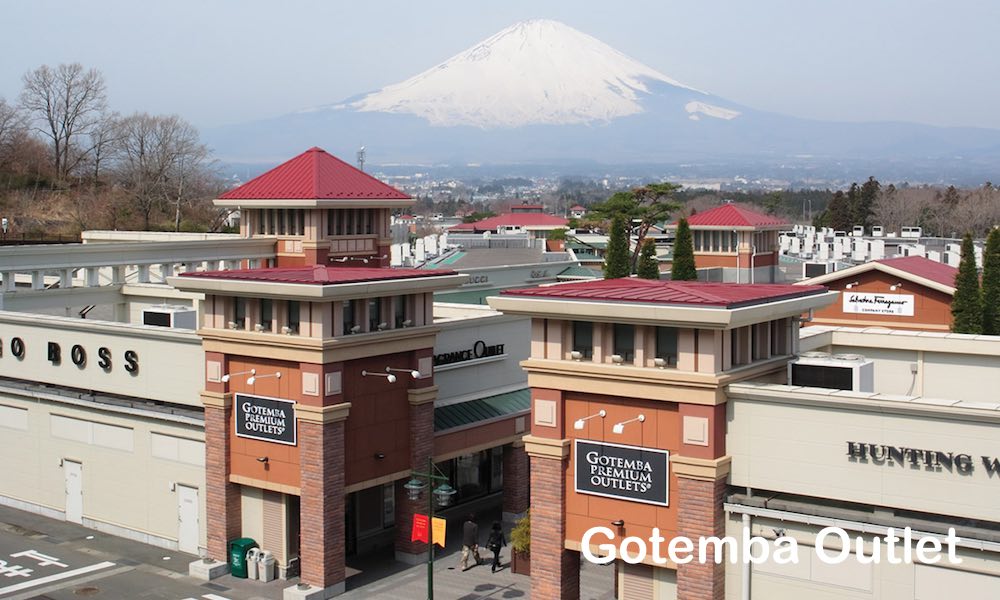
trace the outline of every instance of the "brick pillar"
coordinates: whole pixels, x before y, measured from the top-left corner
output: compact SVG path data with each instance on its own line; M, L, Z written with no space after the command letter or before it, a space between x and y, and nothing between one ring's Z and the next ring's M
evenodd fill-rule
M434 444L434 401L437 396L438 387L432 385L409 390L409 465L411 469L421 472L428 471L428 457L433 456ZM435 486L429 485L419 500L410 501L403 486L410 478L406 477L396 482L395 552L397 560L411 564L416 564L424 561L424 554L427 550L427 544L410 540L414 513L427 514L427 495Z
M344 433L349 404L345 403L314 410L298 409L298 442L300 450L301 497L300 506L300 528L302 532L300 552L302 582L325 591L323 597L328 598L344 591L345 571L345 514Z
M580 556L578 552L565 549L566 528L565 507L567 492L566 483L569 453L569 440L525 436L526 452L530 458L531 528L532 535L530 552L531 570L531 597L541 600L578 600L580 596Z
M503 447L503 522L512 524L523 517L529 506L529 483L530 479L528 455L525 451L523 441L519 440Z
M209 508L207 515L207 552L209 558L222 562L228 562L228 540L241 536L241 496L240 485L229 482L231 429L233 424L232 401L232 394L206 391L201 394L204 407L206 464L205 468L206 484L206 504Z
M678 480L678 535L697 540L701 536L714 536L721 537L725 535L724 513L723 506L727 489L726 478L729 472L730 458L726 457L715 459L701 459L679 456L671 456L671 465ZM725 574L725 564L715 564L713 560L703 564L694 561L677 567L677 600L724 600L725 592L724 580Z

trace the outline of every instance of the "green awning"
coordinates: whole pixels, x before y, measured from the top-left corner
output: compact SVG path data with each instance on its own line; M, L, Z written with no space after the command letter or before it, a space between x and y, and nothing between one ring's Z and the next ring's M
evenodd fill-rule
M530 410L530 388L520 390L436 408L434 413L435 427L436 432L474 425L481 422L490 421L510 416Z

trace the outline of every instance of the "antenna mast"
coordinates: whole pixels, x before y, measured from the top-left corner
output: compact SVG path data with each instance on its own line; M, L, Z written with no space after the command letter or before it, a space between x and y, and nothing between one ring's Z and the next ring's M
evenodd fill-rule
M358 168L362 171L364 171L364 166L366 154L366 148L362 145L357 152L357 160Z

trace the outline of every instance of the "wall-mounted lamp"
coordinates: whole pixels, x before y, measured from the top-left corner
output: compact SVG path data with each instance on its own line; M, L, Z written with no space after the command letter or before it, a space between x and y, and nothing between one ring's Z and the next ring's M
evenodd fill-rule
M385 370L388 373L396 372L399 373L408 373L413 379L417 379L421 377L421 374L419 370L403 369L393 368L387 366Z
M259 375L259 376L255 374L246 380L248 385L254 385L257 379L264 378L275 377L276 379L280 379L282 375L280 371L271 374Z
M897 283L890 286L890 291L896 291L903 287L903 283L901 282L897 282Z
M611 522L611 524L619 528L623 527L625 523L623 519L618 519L616 520Z
M402 327L407 328L412 326L413 325L413 321L409 319L407 319L402 322Z
M639 414L637 417L621 422L615 424L612 430L614 434L622 434L624 430L624 425L634 422L639 422L641 423L645 421L645 417L643 414Z
M233 376L244 375L248 374L252 376L255 375L255 369L249 369L251 370L222 375L221 380L224 383L228 383Z
M381 460L385 459L385 454L381 452L378 452L374 454L374 458L377 460Z
M856 281L846 284L845 289L851 289L859 285L859 281Z
M578 361L582 360L583 354L582 352L573 350L570 353L571 360Z
M623 364L624 360L623 356L618 354L612 354L611 356L611 360L613 364L619 365Z
M379 331L383 331L387 329L388 329L388 324L385 322L380 322L377 326L377 330Z
M261 457L256 457L257 462L263 463L266 464L269 462L269 457L265 456Z
M372 376L382 377L386 378L389 383L395 383L397 380L396 376L390 373L370 372L364 369L361 373L363 377Z
M658 357L653 360L655 367L662 369L666 367L668 363L667 359Z
M579 430L584 429L586 422L591 419L599 417L602 418L606 417L606 411L602 408L598 413L583 418L577 419L574 423L574 429Z
M355 334L360 333L362 329L360 325L354 325L349 329L349 333L351 334Z

